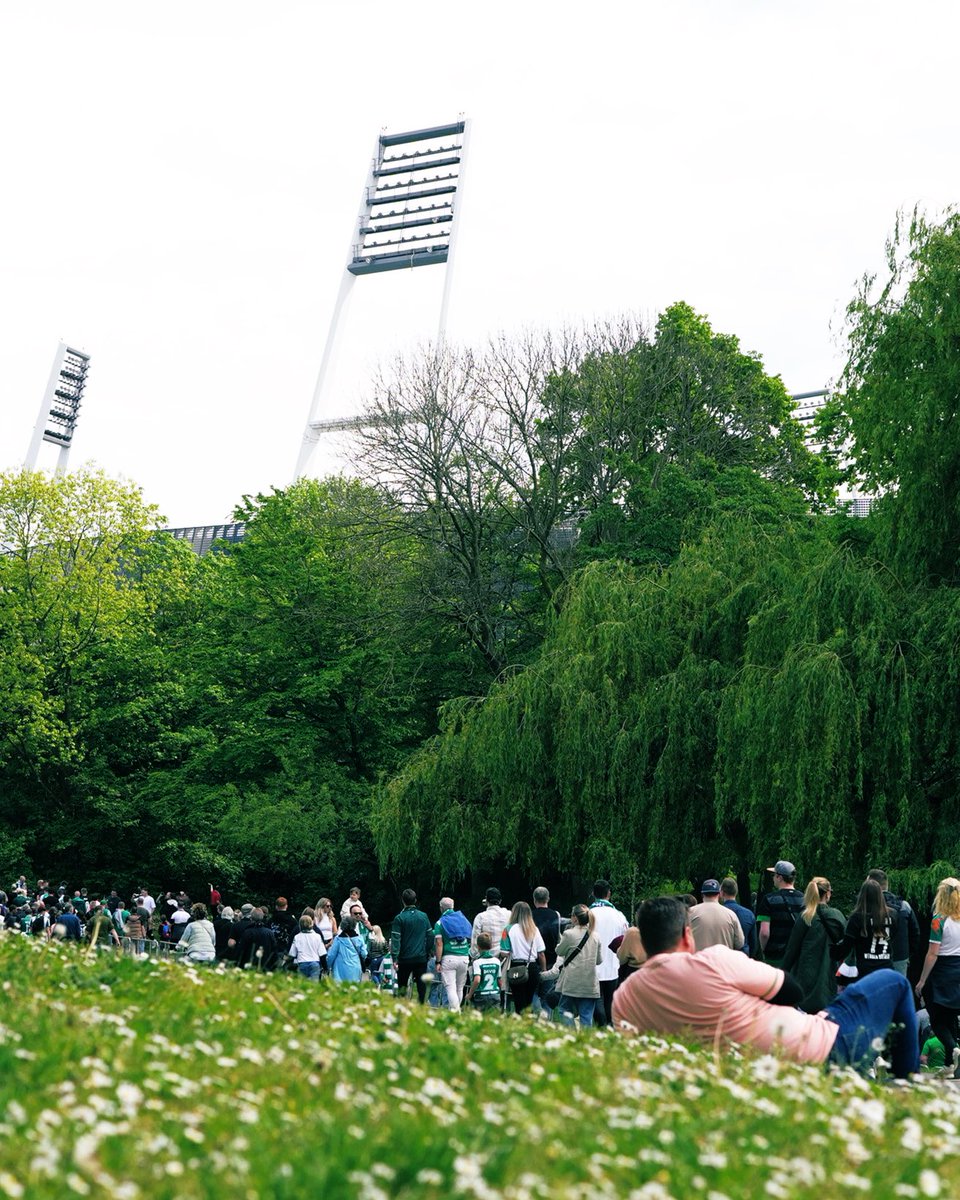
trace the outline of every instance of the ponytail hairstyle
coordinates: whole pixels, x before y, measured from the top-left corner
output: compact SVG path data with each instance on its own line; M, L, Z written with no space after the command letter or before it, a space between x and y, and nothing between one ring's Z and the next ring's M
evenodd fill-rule
M595 919L594 912L584 904L578 904L574 906L571 914L572 918L580 929L588 928L591 933L594 931Z
M960 880L954 877L947 877L940 882L934 900L933 910L936 915L960 920Z
M890 923L890 914L880 885L877 881L869 879L862 885L854 911L861 916L863 935L869 937L882 933Z
M804 893L805 907L802 916L806 924L810 926L815 918L819 904L824 903L827 895L832 891L830 881L823 877L814 877L808 884Z

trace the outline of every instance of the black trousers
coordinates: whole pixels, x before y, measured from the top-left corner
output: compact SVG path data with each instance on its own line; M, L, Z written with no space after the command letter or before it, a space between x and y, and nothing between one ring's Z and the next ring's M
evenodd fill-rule
M427 959L398 959L396 963L398 995L405 995L411 975L414 977L417 989L419 1003L424 1004L426 996L426 986L422 978L427 968Z
M596 1020L598 1024L612 1025L612 1006L613 996L620 982L619 977L609 980L600 980L599 983L602 1006L598 1006L597 1018L603 1018Z
M528 978L526 983L512 985L510 990L513 998L515 1012L519 1013L531 1005L538 988L540 976L539 963L533 962L528 965Z

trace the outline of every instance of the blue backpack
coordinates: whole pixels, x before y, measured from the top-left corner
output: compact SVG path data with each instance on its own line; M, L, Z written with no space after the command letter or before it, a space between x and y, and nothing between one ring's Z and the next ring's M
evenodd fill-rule
M460 910L448 910L441 917L439 922L448 941L455 945L462 945L468 942L472 933L472 925Z

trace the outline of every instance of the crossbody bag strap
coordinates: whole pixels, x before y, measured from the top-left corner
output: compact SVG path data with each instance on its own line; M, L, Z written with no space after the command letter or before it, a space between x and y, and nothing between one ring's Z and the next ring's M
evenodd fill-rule
M826 923L821 912L818 907L817 915L823 925L830 943L834 947L840 944L843 939L843 937L834 940L829 927Z
M590 935L588 930L584 935L579 944L563 962L560 969L562 971L567 965L573 961L583 948Z

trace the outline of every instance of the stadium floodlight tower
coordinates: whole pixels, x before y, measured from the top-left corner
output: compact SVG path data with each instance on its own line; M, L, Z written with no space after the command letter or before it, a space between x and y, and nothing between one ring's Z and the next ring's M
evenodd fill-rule
M334 308L294 477L302 476L322 434L360 427L363 418L323 417L331 363L341 320L356 277L424 266L445 266L445 276L440 308L438 343L443 342L451 289L453 261L459 223L457 218L462 194L469 122L462 118L454 123L394 134L380 133L361 199L360 210Z
M27 470L35 470L42 440L60 447L56 471L58 475L65 472L81 403L91 356L60 342L57 350L24 465Z

